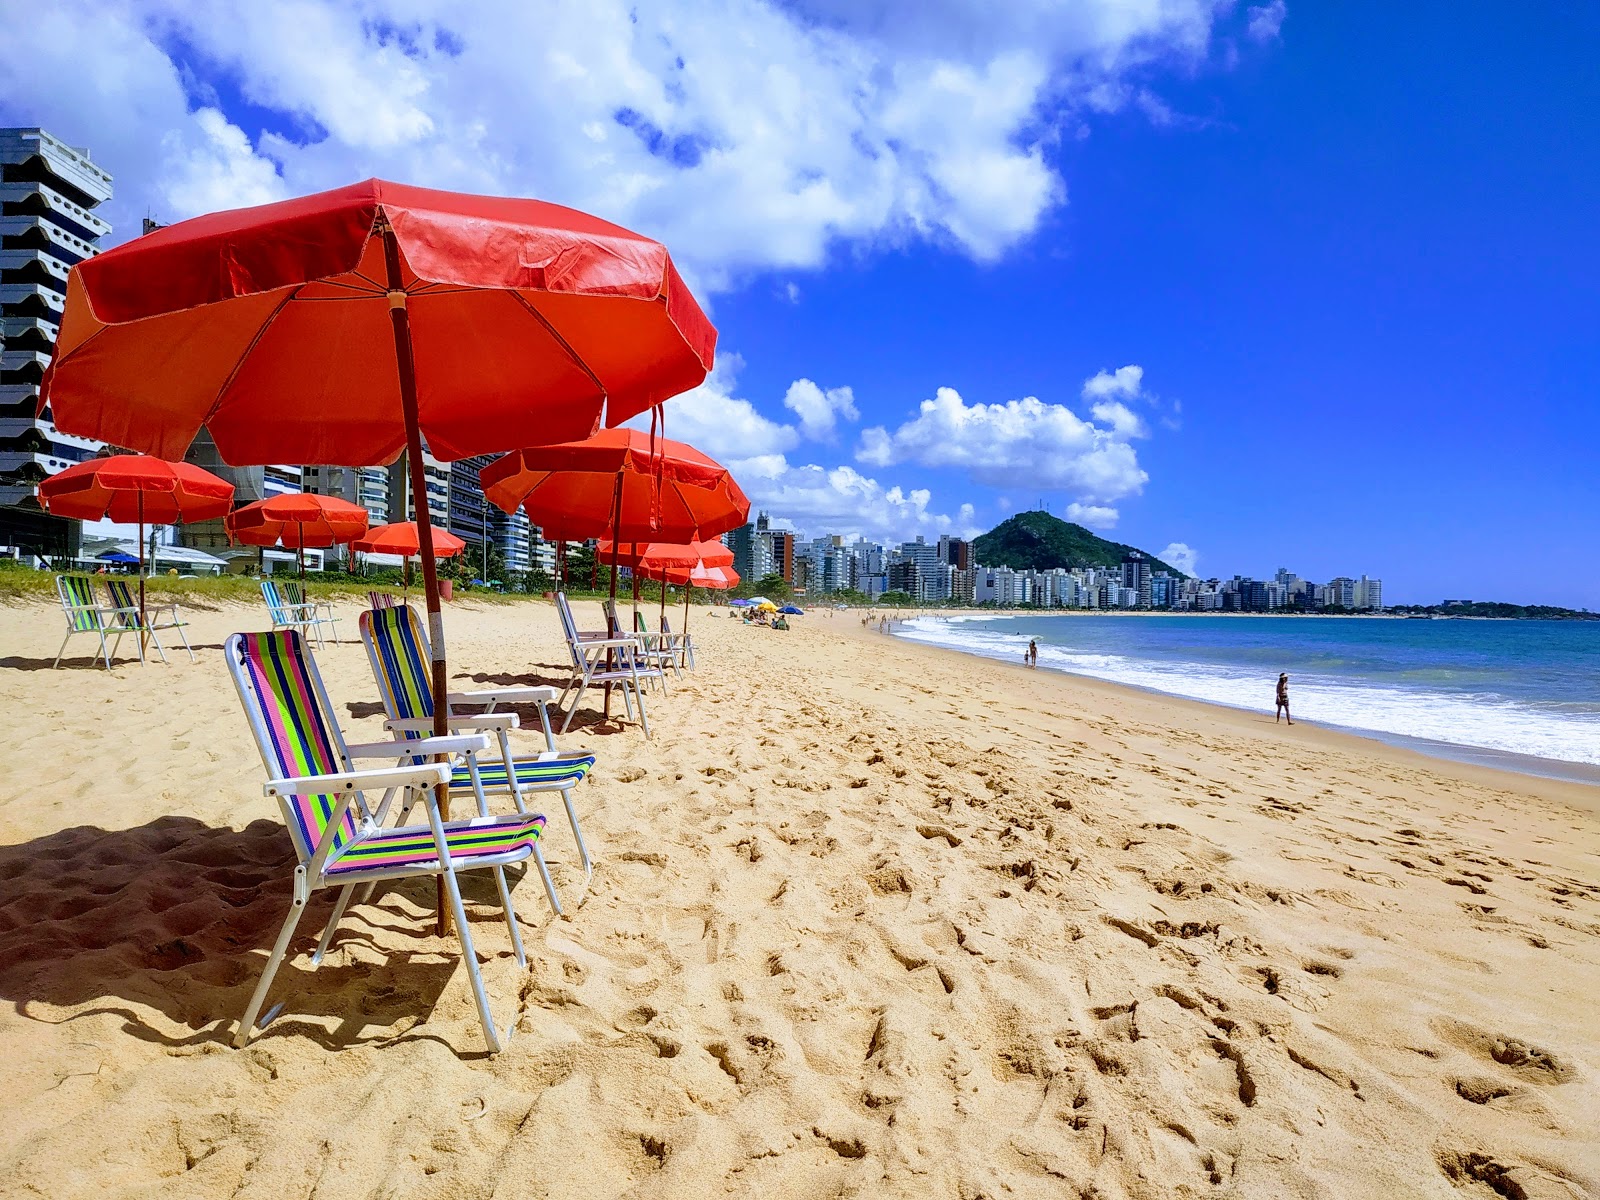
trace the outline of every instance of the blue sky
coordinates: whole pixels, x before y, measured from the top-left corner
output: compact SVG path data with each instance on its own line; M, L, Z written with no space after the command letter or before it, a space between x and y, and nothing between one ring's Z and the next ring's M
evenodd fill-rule
M1379 574L1392 602L1465 596L1600 607L1595 514L1600 508L1600 116L1600 76L1584 58L1600 40L1595 7L1089 1L1076 5L727 0L717 3L450 6L418 0L220 6L201 24L181 5L68 2L47 11L0 69L0 122L40 124L90 150L116 176L118 228L380 176L432 185L531 194L595 211L668 242L721 328L722 366L705 388L668 406L668 430L732 462L754 500L809 533L858 532L881 539L977 530L1037 502L1147 549L1195 552L1200 573Z

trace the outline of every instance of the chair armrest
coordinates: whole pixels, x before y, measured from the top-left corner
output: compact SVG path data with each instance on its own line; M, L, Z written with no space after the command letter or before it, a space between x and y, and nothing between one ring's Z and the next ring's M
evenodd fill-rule
M486 734L473 733L430 737L412 740L400 739L345 746L346 753L353 758L393 758L427 754L477 753L487 751L492 743Z
M267 796L335 794L367 789L384 789L396 787L431 787L448 782L453 770L447 763L427 763L408 766L269 780L263 787Z
M631 635L626 637L582 639L579 645L585 649L597 648L602 649L614 647L626 647L635 649L639 648L639 640Z
M450 714L448 724L453 733L464 729L470 731L488 731L492 732L520 728L520 718L515 712L501 713L469 714ZM430 734L433 728L432 717L386 720L383 727L394 732Z
M475 704L554 703L560 693L553 687L528 685L449 693L446 701L450 704Z

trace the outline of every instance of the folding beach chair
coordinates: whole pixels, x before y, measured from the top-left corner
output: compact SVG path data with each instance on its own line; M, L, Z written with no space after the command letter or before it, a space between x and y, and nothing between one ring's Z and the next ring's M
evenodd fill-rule
M646 671L640 674L647 686L659 677L665 694L666 689L665 672L646 634L631 632L626 628L618 612L616 600L609 598L601 602L610 637L631 637L635 643L635 660L644 666Z
M264 601L268 609L274 630L290 629L315 635L316 622L314 612L308 612L305 606L292 604L286 601L276 582L270 579L262 579L259 586Z
M628 717L632 719L633 701L637 701L640 725L646 737L650 737L643 698L642 679L661 676L660 668L640 667L637 660L639 644L636 638L625 636L597 637L578 633L565 593L557 592L556 601L572 663L572 673L559 696L558 708L576 685L577 691L560 731L566 732L586 690L592 685L619 684Z
M680 654L667 635L649 630L645 614L641 611L635 611L635 632L640 641L644 658L663 669L663 676L666 668L671 667L677 676L681 678Z
M668 618L664 614L660 621L662 634L672 640L671 644L677 648L680 656L680 662L692 671L695 667L694 650L691 633L675 634L671 631Z
M319 646L326 645L320 630L325 624L331 632L334 642L338 640L336 627L337 619L329 602L307 600L303 586L299 581L287 580L281 586L284 599L291 607L297 608L311 617L316 623Z
M106 585L114 606L122 615L122 619L132 631L146 633L157 649L163 663L167 661L156 631L165 629L176 630L193 663L196 658L184 631L187 623L179 617L177 602L168 602L152 605L147 603L142 615L132 594L130 586L125 580L107 579Z
M121 637L130 631L126 610L101 605L96 597L93 581L85 576L61 575L55 577L56 590L67 622L67 631L52 667L59 667L68 642L73 635L83 633L98 636L104 667L111 669L114 652L120 645ZM114 637L115 641L108 647L107 635Z
M400 601L391 593L375 591L369 591L368 596L370 609L385 609L395 607Z
M269 776L264 793L278 798L297 854L290 910L233 1041L241 1049L255 1030L263 1003L313 891L328 887L341 889L311 963L320 965L356 885L426 876L442 877L489 1051L498 1052L503 1040L492 1019L456 877L464 871L493 870L519 967L527 964L503 867L533 857L550 887L538 844L546 818L526 812L491 818L481 809L477 818L443 822L432 789L452 776L453 762L416 762L417 755L476 753L489 747L483 734L417 739L398 752L394 740L356 746L345 743L314 661L298 630L231 635L224 646L225 658ZM396 792L405 792L427 808L427 824L383 828L384 812ZM351 765L355 759L387 760L398 765L359 771ZM366 802L367 791L386 793L376 812Z
M525 799L530 793L560 791L584 871L585 888L594 870L572 800L571 789L584 780L596 761L593 755L565 754L557 750L546 707L558 697L554 687L518 686L447 694L449 732L494 734L500 755L468 753L449 781L453 793L473 793L481 810L486 810L486 793L511 795L517 812L526 812ZM385 727L402 739L402 745L432 732L434 701L430 671L430 646L419 616L413 607L405 605L362 612L358 627L387 716ZM547 750L531 757L515 757L512 752L507 732L520 726L517 713L494 713L495 705L525 703L537 705ZM563 911L552 887L547 896L557 917ZM484 713L462 713L457 710L464 705L487 706Z

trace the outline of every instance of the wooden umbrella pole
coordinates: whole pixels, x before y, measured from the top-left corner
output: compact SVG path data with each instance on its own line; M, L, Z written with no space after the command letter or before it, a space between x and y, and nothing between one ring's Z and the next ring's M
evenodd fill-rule
M444 736L448 734L447 660L431 521L422 452L414 357L406 294L403 288L398 243L386 218L380 217L379 227L383 241L387 276L388 299L407 440L409 474L418 532L418 548L424 580L431 661L433 704L433 735ZM443 937L450 927L442 877L437 880L437 913L436 932ZM438 784L435 795L441 819L449 820L448 784Z
M145 557L145 521L143 493L138 494L139 528L139 606L141 662L143 659L148 643L147 635Z
M617 592L618 570L618 545L616 540L620 525L623 484L623 475L619 469L614 487L613 513L610 532L612 545L609 596L611 602L610 611L614 613ZM603 719L609 720L612 684L607 681L604 692ZM608 673L614 669L617 661L614 648L607 648L607 667ZM609 619L607 638L616 638L618 631L610 628ZM598 552L595 560L598 564Z

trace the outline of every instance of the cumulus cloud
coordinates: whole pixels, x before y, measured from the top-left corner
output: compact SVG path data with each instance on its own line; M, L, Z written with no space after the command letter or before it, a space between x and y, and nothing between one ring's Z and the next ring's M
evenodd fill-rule
M1135 363L1118 368L1113 372L1102 370L1084 382L1081 395L1087 400L1134 399L1141 395L1143 375L1143 368Z
M739 354L725 353L719 358L713 371L700 386L672 400L663 408L666 437L687 442L720 461L782 461L782 454L798 445L801 437L794 427L776 422L760 413L750 401L735 395L737 378L745 363ZM644 413L626 423L641 430L650 428L650 414Z
M110 217L125 237L146 212L171 221L214 207L325 188L370 175L467 190L536 195L600 214L664 239L701 286L720 287L756 271L817 267L833 247L929 240L982 260L996 257L1029 236L1066 191L1049 151L1064 129L1079 130L1084 114L1124 107L1160 111L1149 91L1164 69L1187 73L1204 59L1225 0L1090 0L1074 5L909 5L896 0L660 0L647 6L616 0L567 5L433 0L301 0L297 3L57 0L10 24L0 67L0 122L41 125L92 150L117 179ZM218 123L218 91L243 98Z
M1173 542L1157 554L1158 558L1188 575L1195 575L1199 556L1198 551L1183 543Z
M972 505L962 504L954 517L935 510L930 489L887 485L846 465L833 466L808 464L789 466L774 476L747 475L735 467L735 474L751 499L753 508L782 514L795 528L815 534L835 533L889 543L946 534L971 538L983 530L975 524Z
M1271 0L1266 4L1252 7L1247 10L1247 31L1250 37L1259 42L1270 42L1278 39L1282 25L1287 15L1285 0Z
M824 390L809 379L802 378L792 383L783 400L784 405L798 416L802 434L812 440L833 440L837 418L853 421L859 419L851 388L847 386Z
M877 426L864 431L857 452L858 462L881 467L906 462L924 466L961 469L976 483L1000 488L1022 481L1028 486L1073 492L1082 503L1106 503L1139 493L1148 479L1124 433L1086 421L1063 405L1047 404L1032 396L1004 403L968 405L954 388L940 388L933 399L923 401L916 417L892 431Z
M1106 530L1114 528L1119 519L1119 511L1114 507L1095 505L1086 505L1075 502L1068 505L1066 512L1067 519L1092 528Z

